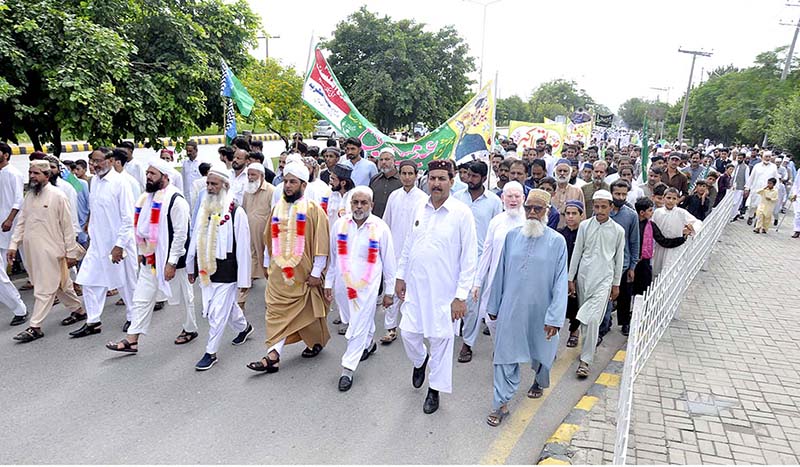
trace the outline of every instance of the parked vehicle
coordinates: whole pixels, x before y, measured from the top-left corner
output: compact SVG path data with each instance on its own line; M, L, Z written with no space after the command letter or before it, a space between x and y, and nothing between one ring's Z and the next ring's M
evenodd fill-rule
M319 120L315 126L312 137L313 139L324 138L326 139L331 138L337 138L337 133L333 126L326 120Z

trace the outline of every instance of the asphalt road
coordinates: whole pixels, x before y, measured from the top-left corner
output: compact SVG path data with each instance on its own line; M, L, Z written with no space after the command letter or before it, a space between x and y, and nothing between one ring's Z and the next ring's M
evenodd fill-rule
M199 293L197 303L200 338L182 347L171 343L180 330L182 320L178 308L168 306L154 315L151 334L142 338L139 355L122 355L106 350L103 343L123 337L124 309L114 306L117 296L108 299L101 334L75 340L59 322L67 312L58 304L43 325L44 338L24 345L12 341L13 335L25 328L0 324L0 433L0 464L37 463L77 464L81 463L166 464L221 463L418 464L535 463L545 441L620 346L623 339L615 329L605 340L592 376L581 383L574 377L576 350L562 348L553 371L554 388L547 390L543 399L531 400L524 396L533 374L526 368L518 397L511 402L512 415L497 429L485 424L492 398L491 340L481 334L471 364L454 363L454 394L442 396L440 410L431 416L421 412L426 389L412 389L411 368L399 339L389 346L379 346L377 353L359 366L351 391L342 394L336 389L345 339L334 332L329 344L316 359L301 359L302 344L287 346L278 374L255 374L244 366L265 354L264 281L257 281L245 314L256 329L253 338L239 348L223 343L216 366L204 373L193 370L204 351L208 323L199 316ZM379 310L375 319L379 337L383 330L383 311ZM26 304L32 304L32 292L22 292ZM226 340L235 337L227 329Z

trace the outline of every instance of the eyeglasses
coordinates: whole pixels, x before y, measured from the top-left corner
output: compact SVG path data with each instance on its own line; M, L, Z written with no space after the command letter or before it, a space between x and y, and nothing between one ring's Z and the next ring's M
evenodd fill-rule
M93 165L94 166L100 165L105 159L89 159L89 164Z
M526 213L532 211L537 214L539 214L543 212L546 208L547 207L535 205L524 205L524 209Z

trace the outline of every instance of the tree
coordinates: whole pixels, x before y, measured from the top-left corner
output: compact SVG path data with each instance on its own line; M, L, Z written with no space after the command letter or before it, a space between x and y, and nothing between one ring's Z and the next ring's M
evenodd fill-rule
M618 115L625 123L630 128L634 130L641 130L643 126L645 113L650 122L663 121L667 112L668 104L655 101L644 100L639 98L630 98L621 105L618 111Z
M777 107L772 114L771 118L772 122L768 133L771 141L788 151L796 158L800 153L800 95L795 95Z
M223 120L222 102L219 96L220 59L225 58L233 69L239 69L250 60L248 50L255 42L258 20L244 0L186 0L179 2L159 0L6 0L6 9L0 17L0 121L0 138L17 142L17 134L26 132L37 149L52 141L56 155L60 152L62 132L66 131L93 144L112 144L126 137L159 146L159 137L187 138L191 133Z
M471 81L467 74L474 70L473 58L468 56L468 47L451 25L436 32L425 31L425 25L411 20L394 21L387 16L379 17L364 6L337 25L332 39L320 45L331 52L328 60L342 86L365 117L386 132L419 121L431 126L438 125L454 114L468 99Z
M518 96L515 95L510 97L496 100L496 120L499 125L507 125L510 120L523 121L531 121L530 106Z
M594 100L582 89L577 89L577 82L558 79L541 84L533 93L529 101L531 115L534 121L541 121L545 118L553 119L558 115L568 115L579 108L586 109L595 104Z
M311 131L316 120L314 113L303 103L301 96L304 78L300 76L294 68L282 66L272 58L265 61L253 61L244 70L241 77L243 83L256 102L249 120L258 126L264 126L270 131L278 134L288 148L290 144L289 134L295 130L305 134Z

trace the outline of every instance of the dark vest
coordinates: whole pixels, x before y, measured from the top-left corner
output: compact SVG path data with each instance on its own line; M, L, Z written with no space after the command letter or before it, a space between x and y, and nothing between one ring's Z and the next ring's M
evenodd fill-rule
M174 202L177 197L184 197L179 193L174 193L170 200L167 213L168 225L168 247L167 252L171 251L174 235L174 230L171 217L171 212ZM184 269L186 266L186 252L181 258L180 256L176 269ZM184 248L188 252L191 230L187 221L187 236Z
M236 258L237 250L237 245L235 233L235 214L240 207L237 205L231 214L231 227L233 234L233 245L232 252L228 253L224 260L216 259L217 269L215 273L210 276L210 281L214 283L234 283L238 282L238 266Z

